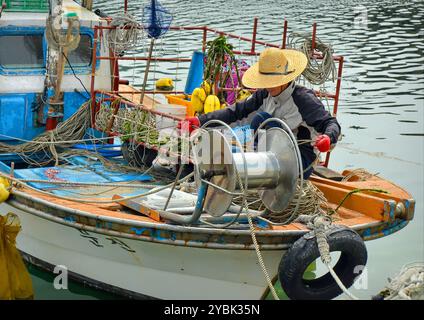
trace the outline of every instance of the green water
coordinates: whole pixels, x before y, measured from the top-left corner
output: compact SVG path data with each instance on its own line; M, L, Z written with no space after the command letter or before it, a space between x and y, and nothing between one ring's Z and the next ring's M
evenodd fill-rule
M34 298L37 300L82 300L80 299L87 300L110 299L122 299L121 297L102 291L93 289L73 281L68 281L67 289L55 289L54 284L54 280L57 275L52 273L47 272L35 266L26 263L29 272L30 272L33 283L34 293Z

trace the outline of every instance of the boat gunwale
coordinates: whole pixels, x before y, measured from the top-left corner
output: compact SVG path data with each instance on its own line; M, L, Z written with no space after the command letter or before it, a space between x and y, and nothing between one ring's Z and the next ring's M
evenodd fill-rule
M53 203L33 196L17 190L13 190L11 197L6 202L11 206L42 218L77 229L83 229L100 234L104 234L137 240L193 247L224 249L254 249L253 244L242 242L237 243L221 242L214 242L194 240L185 240L157 237L140 234L124 232L106 228L100 228L95 226L74 221L70 221L53 213L41 211L19 201L19 197L51 208L63 213L75 215L101 222L114 223L120 225L154 229L158 231L167 231L185 234L189 233L201 235L206 234L210 236L240 236L251 237L251 230L217 229L174 225L135 220L99 215ZM310 232L310 229L300 230L283 230L279 229L269 230L264 230L256 229L255 233L261 240L270 239L274 239L277 237L286 237L293 238L294 241ZM360 233L365 230L370 230L383 227L388 224L384 221L375 221L375 222L360 224L350 227ZM269 244L262 242L259 248L267 250L280 250L289 248L293 241L287 242ZM365 240L378 238L384 236L384 232L378 231L365 235L361 235ZM401 229L408 224L401 224ZM390 227L384 230L389 230L393 227Z
M236 235L251 234L250 230L240 230L216 228L214 229L210 228L175 225L165 223L151 222L136 220L113 217L105 215L99 215L84 211L68 207L29 195L24 192L13 190L12 195L12 199L8 200L7 203L13 201L13 196L21 197L44 205L49 206L68 213L75 214L89 218L98 220L126 225L141 227L146 227L181 232L202 233L226 235ZM256 229L254 234L267 236L272 235L302 235L310 231L309 229L301 230L284 230L278 229L266 230ZM375 221L375 222L356 225L352 229L360 229L372 227L376 227L385 222L383 221Z
M254 250L255 248L253 244L233 243L221 243L203 242L192 240L181 240L175 239L175 240L135 234L102 228L98 228L93 226L76 222L72 222L68 221L63 218L32 208L27 205L23 204L16 200L8 200L6 203L15 208L25 212L47 220L77 229L86 230L94 233L136 240L166 244L176 246L195 247L213 249L246 250ZM292 243L267 244L259 244L259 248L263 250L279 250L288 249ZM303 231L291 231L291 236L296 236L300 237L309 232L309 230ZM94 215L91 218L99 217ZM146 227L146 225L142 225L142 227ZM209 229L215 231L217 229Z

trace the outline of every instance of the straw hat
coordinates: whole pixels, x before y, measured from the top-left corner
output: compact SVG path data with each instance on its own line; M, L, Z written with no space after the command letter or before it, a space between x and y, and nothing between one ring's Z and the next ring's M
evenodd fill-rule
M307 65L307 58L304 53L296 50L272 48L267 48L260 54L259 61L256 63L245 72L242 79L243 85L249 88L270 88L277 87L290 82L298 77L303 72Z

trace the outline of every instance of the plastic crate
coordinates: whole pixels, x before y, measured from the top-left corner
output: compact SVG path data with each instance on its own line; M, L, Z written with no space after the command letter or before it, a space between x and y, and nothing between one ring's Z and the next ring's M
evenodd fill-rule
M168 94L170 95L165 95L169 104L176 104L186 106L187 111L186 115L190 117L194 116L194 111L192 107L192 104L190 100L191 99L191 95L182 94L172 95Z
M20 12L24 11L29 12L47 12L49 11L49 7L48 0L5 0L6 6L6 10L4 11L11 11Z

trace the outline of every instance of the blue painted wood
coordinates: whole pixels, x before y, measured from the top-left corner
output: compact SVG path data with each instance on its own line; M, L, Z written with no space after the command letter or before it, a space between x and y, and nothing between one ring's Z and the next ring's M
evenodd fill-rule
M11 170L10 166L9 166L2 161L0 161L0 171L8 174L10 173L10 168Z
M94 171L98 173L103 175L105 174L110 176L109 178L113 181L127 181L127 177L132 179L135 178L142 179L147 181L153 179L148 175L144 175L136 172L132 173L127 173L107 170L100 162L93 162L93 160L83 156L75 156L68 159L69 163L79 166L90 167ZM123 158L117 158L112 161L118 165L128 165Z
M121 148L121 144L77 144L71 147L73 148L87 150L97 152L103 156L106 157L115 157L120 156L122 155Z
M109 182L107 179L86 168L74 166L75 167L70 166L68 167L55 167L37 168L23 169L15 170L16 176L23 179L29 179L49 181L50 180L56 181L79 182L105 183ZM29 185L36 188L43 189L47 189L56 188L58 185L52 184L30 182Z
M86 157L72 157L70 160L74 162L74 164L58 167L29 168L27 169L18 169L14 171L17 178L23 179L51 181L81 182L90 183L112 183L119 182L138 181L142 182L151 181L152 177L149 175L137 173L116 172L108 170L99 162L92 163ZM51 184L39 182L29 182L28 184L33 187L46 190L59 187L55 184ZM10 172L10 167L0 161L0 170L6 172Z

